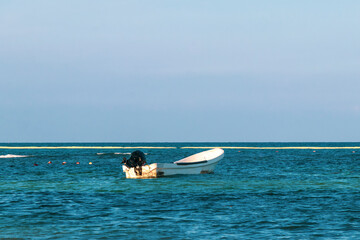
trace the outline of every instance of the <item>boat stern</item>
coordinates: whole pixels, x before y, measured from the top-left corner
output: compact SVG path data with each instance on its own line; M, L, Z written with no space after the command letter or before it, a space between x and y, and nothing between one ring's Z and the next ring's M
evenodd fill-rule
M157 163L152 163L154 164L146 165L142 166L141 169L132 167L133 168L128 168L127 166L123 165L123 172L125 172L126 176L126 178L133 178L137 179L146 178L154 178L158 177L157 170Z

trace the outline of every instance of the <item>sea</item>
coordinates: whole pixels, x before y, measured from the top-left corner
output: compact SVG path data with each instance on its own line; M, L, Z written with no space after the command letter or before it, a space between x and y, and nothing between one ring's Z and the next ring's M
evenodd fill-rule
M0 239L208 239L360 239L360 143L323 143L232 143L214 142L190 143L0 143ZM196 153L207 150L214 147L222 147L226 153L212 174L182 175L152 179L125 179L121 162L123 157L128 158L133 151L138 150L145 152L147 163L161 162L170 163Z

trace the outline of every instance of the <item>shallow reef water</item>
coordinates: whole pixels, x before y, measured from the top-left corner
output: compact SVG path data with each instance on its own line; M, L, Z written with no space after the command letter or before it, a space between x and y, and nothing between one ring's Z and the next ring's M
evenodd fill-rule
M0 151L0 238L47 239L240 239L248 238L259 239L360 239L360 231L360 143L62 143L21 143L2 143ZM225 155L212 174L176 176L153 179L126 179L120 162L133 151L138 149L146 153L147 162L172 162L204 150L200 147L219 147L224 147ZM76 145L78 148L64 148ZM28 148L33 145L40 148ZM53 148L41 148L48 146Z

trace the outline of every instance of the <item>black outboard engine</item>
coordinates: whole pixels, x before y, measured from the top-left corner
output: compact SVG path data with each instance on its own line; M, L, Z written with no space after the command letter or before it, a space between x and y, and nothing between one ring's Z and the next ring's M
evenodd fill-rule
M138 175L142 175L142 166L146 164L146 159L145 154L141 151L137 150L133 152L132 152L130 157L129 159L123 158L123 162L126 166L130 168L134 168L136 174Z
M130 168L134 167L137 174L142 175L142 165L143 167L146 163L146 159L145 154L141 151L137 150L133 152L132 152L130 157L129 159L123 158L123 163L129 168Z

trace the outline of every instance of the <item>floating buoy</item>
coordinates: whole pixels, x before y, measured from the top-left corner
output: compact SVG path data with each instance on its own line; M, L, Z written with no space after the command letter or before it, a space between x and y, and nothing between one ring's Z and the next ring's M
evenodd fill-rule
M65 160L63 163L62 161L62 165L65 165L66 164Z
M276 151L277 154L279 151Z
M315 153L317 151L314 150L313 152Z
M34 163L34 166L38 166L38 164L36 163Z
M49 161L48 160L48 164L51 164L53 162Z
M89 165L92 165L92 162L89 162Z
M78 162L76 162L76 164L81 164Z
M352 153L355 153L355 151L352 151Z

